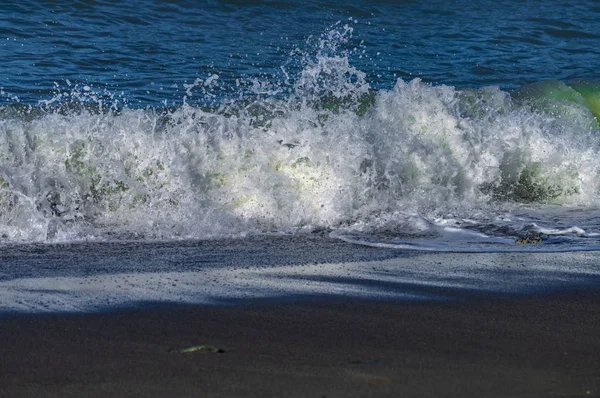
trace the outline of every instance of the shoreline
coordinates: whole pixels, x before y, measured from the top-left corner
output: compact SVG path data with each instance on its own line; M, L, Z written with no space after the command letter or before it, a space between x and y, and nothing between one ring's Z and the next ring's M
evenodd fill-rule
M597 327L600 323L600 290L586 289L544 295L494 296L437 302L386 301L318 298L301 302L260 301L245 305L219 306L156 304L108 312L85 314L3 314L0 319L0 395L29 397L102 396L316 396L321 397L372 396L518 396L600 396L600 344ZM180 353L180 349L208 343L222 349L225 353Z
M297 299L354 300L371 299L409 301L463 300L466 296L482 299L496 295L525 295L594 289L600 286L600 259L595 252L551 253L450 253L416 252L361 246L318 235L255 237L237 240L148 243L133 242L21 247L13 247L0 253L0 313L13 312L38 313L93 312L105 309L123 309L143 303L163 302L202 305L242 305L249 302L292 301Z

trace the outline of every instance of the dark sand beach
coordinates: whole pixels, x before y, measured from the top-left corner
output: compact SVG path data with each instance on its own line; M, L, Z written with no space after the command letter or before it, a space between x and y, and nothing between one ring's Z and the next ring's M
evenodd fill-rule
M78 315L3 315L0 321L0 397L164 397L187 396L258 397L352 397L356 396L433 397L573 397L600 396L600 293L588 291L529 297L492 297L461 301L424 303L313 299L289 303L271 301L242 306L151 305L117 312ZM198 352L181 354L180 349L208 343L223 349L223 353Z

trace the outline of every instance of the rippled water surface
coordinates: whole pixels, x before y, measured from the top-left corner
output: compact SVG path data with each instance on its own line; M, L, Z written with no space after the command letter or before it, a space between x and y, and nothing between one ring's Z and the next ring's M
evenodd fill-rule
M494 85L509 89L544 79L597 79L597 66L600 62L598 17L600 13L600 3L593 1L576 1L549 5L541 1L422 2L352 1L315 2L275 1L130 1L5 1L0 6L0 52L2 60L0 83L4 90L3 103L11 103L15 97L32 104L55 93L55 84L85 84L120 95L132 106L163 103L181 103L185 94L184 84L216 74L220 77L219 95L239 95L236 78L247 84L254 79L283 81L282 67L289 73L298 72L302 52L314 52L315 39L337 22L350 23L355 29L355 34L340 50L350 50L351 63L368 75L369 82L375 87L392 87L397 77L420 77L426 81L463 87ZM200 95L195 100L207 100Z

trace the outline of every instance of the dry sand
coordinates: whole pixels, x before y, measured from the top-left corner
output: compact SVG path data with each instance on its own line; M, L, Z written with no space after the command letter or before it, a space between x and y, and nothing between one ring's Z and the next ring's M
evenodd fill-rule
M546 296L478 298L474 300L432 303L326 300L304 300L297 303L265 302L242 306L209 306L149 305L141 308L109 313L79 315L5 315L0 318L0 397L179 397L183 396L258 397L338 397L371 396L412 397L575 397L600 396L600 293L588 292ZM224 353L180 353L181 348L209 343L224 349Z

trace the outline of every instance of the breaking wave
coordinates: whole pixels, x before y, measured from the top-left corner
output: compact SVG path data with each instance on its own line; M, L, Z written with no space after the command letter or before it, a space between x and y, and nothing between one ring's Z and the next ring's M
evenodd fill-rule
M313 54L303 54L301 72L280 82L253 82L253 89L207 107L187 102L175 107L133 109L109 93L96 93L89 87L76 85L34 106L15 103L0 108L0 232L2 241L67 241L85 239L165 239L237 236L253 233L328 230L427 235L436 228L420 228L423 219L438 225L465 226L492 236L515 237L531 226L532 221L519 224L509 217L532 207L566 205L576 208L596 208L599 203L599 142L600 83L544 81L509 93L492 86L477 89L425 84L419 80L398 80L392 89L372 89L363 72L350 65L348 54L337 47L352 36L352 28L339 26L321 37ZM210 96L210 88L219 80L216 74L186 87L189 94Z

